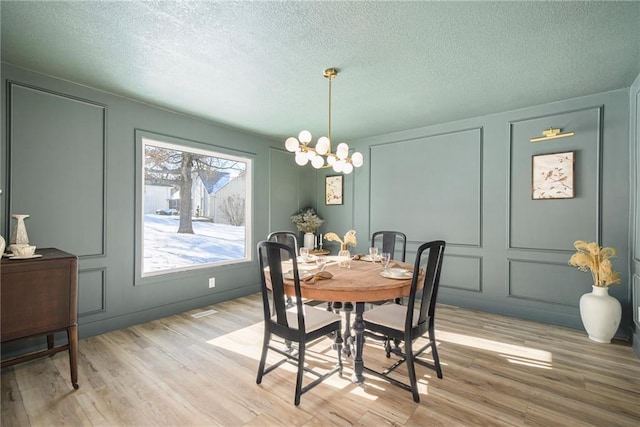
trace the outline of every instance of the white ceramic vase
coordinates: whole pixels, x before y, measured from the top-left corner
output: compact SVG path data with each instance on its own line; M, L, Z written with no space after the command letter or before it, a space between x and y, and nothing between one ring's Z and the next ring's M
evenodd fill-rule
M313 250L315 246L315 236L314 234L310 232L306 232L304 235L303 245L304 247L310 249L308 250Z
M600 343L610 343L618 328L621 318L621 304L617 299L609 295L607 287L599 287L593 286L591 293L584 294L580 299L580 312L582 321L590 340Z
M29 217L29 215L21 214L12 214L12 217L16 220L10 242L13 244L29 244L29 239L28 237L24 220Z

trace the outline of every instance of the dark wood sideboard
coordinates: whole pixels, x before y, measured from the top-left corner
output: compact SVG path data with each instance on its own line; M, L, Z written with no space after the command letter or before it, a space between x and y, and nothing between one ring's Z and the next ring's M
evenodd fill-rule
M37 249L36 254L42 254L40 258L13 260L3 257L0 266L0 289L1 343L45 335L47 339L47 348L9 359L1 361L1 368L67 350L69 354L71 381L74 388L78 389L77 370L77 350L78 346L77 323L78 267L78 256L53 248ZM54 333L66 330L68 339L66 344L56 346L54 342Z

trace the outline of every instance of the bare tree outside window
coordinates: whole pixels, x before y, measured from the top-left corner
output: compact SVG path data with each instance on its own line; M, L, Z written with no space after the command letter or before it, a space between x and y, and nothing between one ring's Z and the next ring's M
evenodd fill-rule
M246 200L250 195L250 159L166 142L142 138L143 166L143 216L142 275L151 275L169 271L182 270L219 263L234 262L250 258L246 222L249 217Z

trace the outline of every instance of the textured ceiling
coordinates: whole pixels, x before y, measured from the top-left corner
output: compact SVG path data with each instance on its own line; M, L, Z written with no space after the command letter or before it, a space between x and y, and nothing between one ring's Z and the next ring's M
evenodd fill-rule
M640 71L640 2L194 2L101 2L1 1L1 60L29 69L281 140L307 127L316 137L327 132L327 80L321 76L324 68L336 67L341 71L333 84L333 138L347 140L503 111L630 86Z

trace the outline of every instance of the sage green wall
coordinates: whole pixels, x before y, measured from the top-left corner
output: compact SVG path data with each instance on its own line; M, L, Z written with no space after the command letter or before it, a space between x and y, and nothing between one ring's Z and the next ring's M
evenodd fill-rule
M314 170L297 166L292 160L291 154L282 148L283 144L280 143L278 148L270 148L270 168L269 185L270 203L268 212L270 217L269 232L287 230L299 233L299 242L303 234L298 232L296 226L289 220L290 216L302 208L313 205L317 196L314 185L316 177Z
M31 240L41 246L55 246L64 239L67 251L80 253L80 336L92 335L258 291L257 265L253 262L167 276L150 285L134 286L134 186L135 128L249 152L254 161L254 243L273 231L294 228L287 218L300 207L314 206L326 221L320 232L358 230L358 251L366 250L371 232L381 228L399 228L409 234L409 261L419 243L440 237L448 241L442 281L441 302L581 328L577 305L580 295L590 290L590 276L566 265L575 239L598 240L619 250L615 266L622 274L623 284L610 290L624 305L623 322L617 336L628 338L631 324L631 289L627 262L630 258L629 183L629 137L635 132L635 169L638 165L637 108L631 132L629 100L638 101L638 80L631 92L625 89L519 110L354 141L352 145L365 154L365 165L344 179L344 206L324 206L324 177L333 173L297 167L281 143L157 108L4 64L2 68L2 127L1 168L0 231L8 236L10 209L26 207L32 216L27 224ZM531 155L559 151L576 151L576 199L530 201ZM8 157L10 141L15 132L34 144L58 144L50 161ZM553 126L576 132L574 137L532 145L528 139ZM634 242L634 305L638 306L638 237ZM72 182L67 174L51 176L48 182L33 178L48 168L71 171ZM216 289L208 289L207 278L216 276ZM640 219L636 205L633 223L637 231ZM48 240L53 226L61 240ZM35 200L28 188L43 196ZM77 195L91 199L89 207ZM7 87L18 95L8 98Z
M300 190L309 186L309 174L284 164L281 158L281 151L264 138L140 103L68 82L55 79L3 63L2 68L2 119L2 146L0 152L0 186L3 190L0 200L0 234L8 236L11 225L10 212L31 214L26 223L31 242L41 247L57 247L79 255L79 321L81 338L259 291L256 261L161 276L151 284L134 286L135 162L135 130L139 129L242 151L254 158L254 216L252 249L274 227L289 226L288 218L300 203L308 203L309 192ZM275 199L284 193L291 202L281 204ZM208 289L208 278L216 276L216 288ZM278 187L274 182L290 184L286 189ZM291 174L300 174L296 179L291 179Z
M443 239L448 242L442 272L440 302L582 329L578 306L580 295L591 291L591 276L568 265L575 240L599 241L618 250L614 266L622 275L622 284L609 290L623 305L623 318L617 337L629 339L631 312L628 266L629 252L629 90L622 89L605 93L481 117L353 141L351 145L365 154L365 165L345 178L345 205L325 207L322 199L323 177L331 172L320 173L317 185L319 210L327 222L321 230L342 233L353 227L359 238L358 251L365 252L372 231L383 229L394 229L406 232L409 242L407 260L413 260L417 246L424 241ZM575 151L575 199L531 200L531 155ZM542 130L555 127L574 132L576 136L531 144L530 138L542 135Z
M640 191L640 74L631 87L629 95L630 109L630 153L631 165L631 227L632 231L630 234L631 259L630 263L631 275L631 287L633 346L636 353L640 358L640 205L638 198Z

